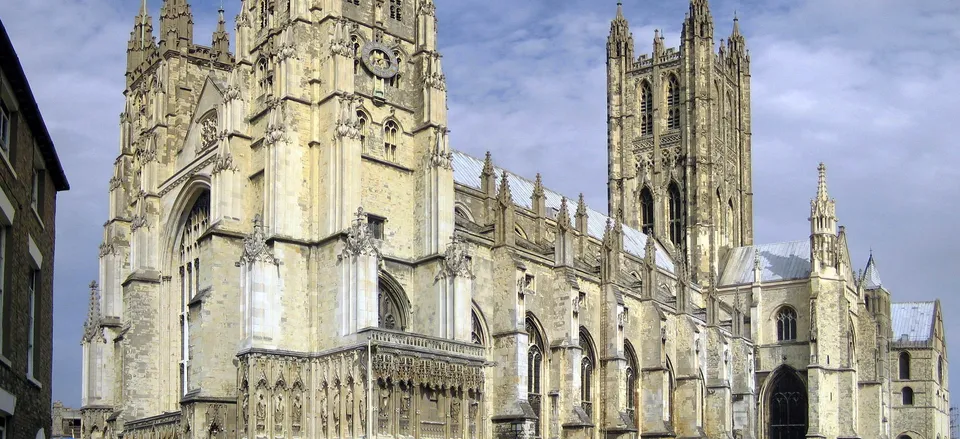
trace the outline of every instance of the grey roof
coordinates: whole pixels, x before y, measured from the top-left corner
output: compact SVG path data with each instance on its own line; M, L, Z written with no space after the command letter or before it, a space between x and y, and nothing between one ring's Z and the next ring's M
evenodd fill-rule
M908 302L904 303L891 303L891 314L893 337L893 342L928 342L931 338L934 321L935 307L935 302Z
M804 279L809 277L811 267L810 254L810 244L809 240L794 241L733 248L728 255L727 262L720 278L719 287L754 283L754 258L755 252L759 252L762 272L761 277L761 282L771 282Z
M454 179L456 183L476 189L481 189L481 177L484 161L458 151L453 151L453 157ZM532 197L534 186L534 182L507 171L509 185L514 204L528 209L532 209ZM647 236L641 232L623 225L623 245L626 252L640 258L644 257L644 252ZM607 221L609 217L593 209L587 207L587 234L597 239L602 239L605 231ZM562 195L545 188L545 204L550 218L554 220L561 204ZM674 273L674 266L671 258L666 251L659 243L655 243L656 249L656 265L670 273ZM571 223L575 223L575 214L578 202L576 198L567 198L568 210L571 219ZM498 181L504 170L495 166L495 171Z
M872 253L871 253L864 271L862 281L864 288L870 290L882 288L882 282L879 275Z

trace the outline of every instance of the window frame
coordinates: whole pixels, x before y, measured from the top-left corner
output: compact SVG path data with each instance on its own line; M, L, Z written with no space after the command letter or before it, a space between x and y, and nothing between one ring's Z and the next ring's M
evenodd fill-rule
M2 99L0 99L0 153L9 154L12 145L11 142L11 130L13 118L13 113Z
M911 363L912 357L909 352L905 351L901 351L898 355L898 379L903 380L911 380Z
M28 304L29 307L28 312L27 365L26 371L28 379L32 380L36 378L35 371L36 357L36 319L37 293L41 279L41 269L38 267L30 267L30 278L28 286L28 293L29 297Z
M901 406L915 406L915 393L912 387L906 386L901 389Z
M782 306L777 312L775 316L775 320L778 343L797 341L798 337L797 325L798 315L795 309L789 306Z

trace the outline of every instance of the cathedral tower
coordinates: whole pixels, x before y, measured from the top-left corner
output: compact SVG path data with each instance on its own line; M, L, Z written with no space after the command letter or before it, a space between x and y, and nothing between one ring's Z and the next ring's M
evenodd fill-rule
M714 24L707 0L690 0L679 49L664 48L664 38L658 30L653 37L653 53L633 58L633 39L620 4L608 38L608 78L609 204L610 214L630 226L656 236L665 244L683 249L695 280L702 285L710 285L720 269L719 264L728 249L753 243L750 126L749 56L736 18L727 44L721 40L719 52L714 52Z

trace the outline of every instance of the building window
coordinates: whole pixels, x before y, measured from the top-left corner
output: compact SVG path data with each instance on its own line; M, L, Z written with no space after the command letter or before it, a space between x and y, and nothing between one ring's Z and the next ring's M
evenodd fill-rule
M397 21L402 21L402 4L401 0L390 0L390 18Z
M396 289L392 288L382 278L378 285L378 301L379 305L378 324L380 328L399 331L406 331L406 312L401 306L400 298L402 293L397 292Z
M790 308L784 308L777 314L777 333L778 341L789 341L796 340L797 332L797 316L795 311Z
M901 392L902 398L902 405L907 406L912 406L914 403L914 391L909 387L904 387Z
M402 67L402 57L398 50L393 52L397 60L398 72L394 76L390 78L388 83L391 87L396 88L400 88L401 73L399 72L399 68Z
M399 128L394 121L388 121L384 126L384 154L386 159L391 161L396 162L396 154Z
M910 367L910 354L907 352L901 352L899 355L899 378L903 380L909 380L911 376Z
M938 384L942 385L943 383L943 361L942 356L938 356L937 373Z
M0 355L5 353L5 343L6 338L5 329L9 326L7 321L6 304L8 300L6 285L6 266L9 241L9 234L10 226L4 225L0 227Z
M374 239L383 240L384 238L384 232L385 218L368 214L367 217L368 229Z
M8 153L10 149L10 140L11 112L4 103L0 100L0 148L3 152Z
M357 35L351 35L351 41L354 52L354 75L358 74L360 71L360 61L362 57L361 50L361 46L359 38Z
M542 437L542 424L539 420L542 416L541 405L542 407L542 373L545 348L545 344L536 324L531 316L527 315L525 322L525 328L528 335L528 359L527 392L528 402L533 409L538 419L534 421L534 437Z
M36 304L36 292L38 288L40 279L40 271L37 269L30 269L30 277L28 285L28 291L29 297L28 304L29 308L28 325L27 368L27 375L30 379L34 377L35 351L35 334L36 330L35 326Z
M260 95L266 95L270 93L272 89L272 75L269 70L269 65L266 58L261 58L257 63L257 69L256 73L257 77L257 85Z
M579 337L579 342L581 349L581 400L581 405L586 414L591 418L593 417L592 404L593 377L596 364L596 360L589 336L585 328L581 327Z
M34 169L32 185L31 204L32 208L39 214L42 214L42 205L41 198L43 193L44 171L41 169Z
M649 135L653 133L653 96L650 85L647 81L643 81L641 87L640 114L641 112L641 128L640 126L641 135Z
M636 412L638 397L638 379L637 375L638 367L638 362L634 351L629 343L625 343L625 351L627 359L626 382L626 392L627 412L634 424L634 426L638 426L638 419Z
M485 335L482 327L480 321L479 317L475 309L474 311L471 312L471 321L472 325L471 342L478 345L485 345Z
M180 265L179 269L181 292L181 384L183 395L189 391L190 363L191 356L189 339L189 304L199 292L200 276L201 245L200 238L209 225L210 207L209 192L204 192L196 200L184 223L180 238Z
M667 95L667 105L668 113L667 128L672 130L680 128L680 87L676 76L670 75L668 82Z
M670 237L672 242L676 245L680 245L683 235L682 220L682 201L679 188L676 183L671 183L669 187L669 207Z
M363 151L366 152L366 136L368 117L361 111L357 112L358 123L358 127L360 138L361 146Z
M359 6L360 4L360 0L346 0L346 3L349 4L355 5Z
M641 231L648 236L652 236L654 225L654 203L651 191L648 187L645 187L641 190L640 197L641 230Z
M870 311L870 297L869 295L865 295L864 299L865 301L865 306L868 311Z

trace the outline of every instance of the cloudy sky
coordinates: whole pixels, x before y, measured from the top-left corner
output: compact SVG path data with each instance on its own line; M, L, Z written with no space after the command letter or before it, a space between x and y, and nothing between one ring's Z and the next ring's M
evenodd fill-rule
M717 40L729 35L736 9L752 58L755 225L758 243L807 238L809 200L816 190L816 164L823 160L828 165L830 194L837 199L839 221L847 227L856 268L860 268L873 248L884 284L899 301L942 299L949 331L960 328L960 319L948 319L960 307L953 270L960 266L958 224L960 105L960 3L952 0L899 1L895 0L713 0ZM441 45L448 80L451 136L455 148L480 156L489 149L498 165L527 176L541 171L546 185L571 196L584 192L590 205L606 206L605 42L616 0L437 0ZM122 108L126 44L140 0L0 0L0 16L14 42L73 188L60 196L58 209L54 341L54 397L73 407L80 405L80 334L87 307L87 284L97 276L97 255L107 208L107 184L118 148L118 116ZM636 40L636 53L650 52L654 28L664 29L669 47L677 45L687 1L624 0L624 10ZM209 44L219 0L193 0L197 43ZM236 15L240 0L225 0L228 18ZM157 18L160 0L148 0L153 18Z

